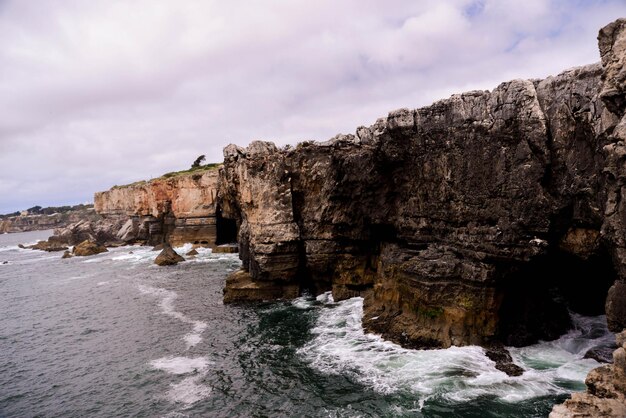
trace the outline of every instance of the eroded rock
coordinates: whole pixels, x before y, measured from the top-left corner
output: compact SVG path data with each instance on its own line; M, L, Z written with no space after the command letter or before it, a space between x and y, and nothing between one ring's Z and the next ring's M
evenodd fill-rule
M247 148L228 146L219 180L218 204L224 218L232 219L240 226L238 240L244 272L226 282L225 301L287 297L297 289L318 293L332 289L335 300L355 296L365 296L363 327L409 347L438 347L506 341L520 345L557 337L571 325L565 303L549 293L556 287L575 306L582 306L587 293L603 297L614 279L618 279L607 301L607 316L613 329L623 324L621 285L626 279L626 198L621 197L626 178L626 121L623 114L624 23L623 19L600 32L601 63L575 68L544 80L513 80L488 91L474 91L456 95L420 109L398 109L369 127L359 127L355 136L338 136L324 143L304 142L293 148L278 149L273 143L256 141ZM601 270L602 280L578 282L577 292L564 292L573 283L568 278L571 258L589 264L591 272L611 257L615 271ZM557 260L568 263L567 274L560 273Z
M72 253L75 256L90 256L98 254L105 252L108 252L107 248L93 241L85 240L79 244L74 247Z
M164 266L175 265L186 260L176 252L171 246L166 244L160 254L155 258L155 264L160 266Z

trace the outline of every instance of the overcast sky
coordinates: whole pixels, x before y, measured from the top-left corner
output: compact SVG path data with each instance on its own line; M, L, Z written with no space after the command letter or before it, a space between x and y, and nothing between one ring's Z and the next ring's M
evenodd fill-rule
M95 191L187 168L199 154L206 154L208 162L222 161L222 147L233 142L243 146L256 139L271 140L279 144L328 139L338 133L353 133L358 125L369 125L395 108L423 106L454 93L475 89L492 89L508 79L545 77L570 67L599 61L596 38L599 28L626 13L626 0L483 0L325 0L281 1L93 0L0 0L0 214L30 207L91 202Z

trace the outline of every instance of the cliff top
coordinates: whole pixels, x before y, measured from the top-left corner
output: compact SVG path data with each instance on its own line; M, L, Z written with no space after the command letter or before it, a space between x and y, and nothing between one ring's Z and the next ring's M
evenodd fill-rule
M184 170L178 171L165 173L159 177L148 180L142 180L128 184L122 185L115 185L110 188L112 189L118 189L142 185L155 181L164 180L181 176L183 176L202 173L207 171L214 170L220 167L223 163L211 163Z

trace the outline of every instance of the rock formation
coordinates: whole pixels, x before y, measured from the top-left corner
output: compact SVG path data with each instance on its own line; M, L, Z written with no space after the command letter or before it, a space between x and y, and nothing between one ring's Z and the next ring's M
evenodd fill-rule
M124 186L116 186L109 190L95 194L95 207L97 212L106 218L124 217L128 220L118 232L117 238L125 242L142 242L153 246L165 241L175 246L181 245L187 242L206 246L215 245L217 236L217 216L215 203L218 172L216 168L179 174Z
M86 240L79 244L74 247L72 253L75 256L89 256L99 254L108 251L106 247L95 242Z
M569 70L544 80L513 80L490 91L475 91L457 95L424 108L396 110L369 127L359 127L354 135L340 135L325 143L305 143L280 149L270 142L255 141L246 148L230 145L224 149L224 166L220 171L217 205L223 217L236 221L243 269L226 281L224 301L293 297L305 288L315 293L331 290L336 300L359 295L364 296L364 328L409 347L447 347L452 345L504 343L508 345L525 345L541 339L556 338L570 326L567 308L592 315L606 312L610 328L617 332L626 326L626 202L622 197L626 176L626 119L625 20L621 19L601 30L599 39L602 62ZM587 275L595 279L576 282L573 278Z
M155 258L155 264L162 266L176 265L181 262L186 260L176 252L169 244L165 244L163 249L159 255Z
M94 221L100 218L93 208L89 206L80 205L81 209L71 210L62 213L40 214L34 214L10 216L6 216L0 219L0 233L10 233L62 228L74 223L85 220Z
M613 364L602 366L591 371L586 378L587 391L583 393L576 393L562 404L555 406L549 416L551 418L594 417L615 418L621 418L626 417L626 331L622 331L616 338L619 348L613 352Z

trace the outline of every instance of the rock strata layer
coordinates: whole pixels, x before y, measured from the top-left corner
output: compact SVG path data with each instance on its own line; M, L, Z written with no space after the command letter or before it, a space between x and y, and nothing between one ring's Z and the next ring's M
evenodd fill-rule
M242 269L226 281L225 301L289 298L305 289L315 293L331 290L335 299L364 296L364 328L409 347L446 347L454 345L503 343L507 345L523 345L560 336L570 325L568 309L589 314L606 313L610 328L617 332L626 326L626 198L626 168L625 68L626 42L625 20L621 19L602 29L599 40L602 63L572 69L543 80L516 80L503 83L493 90L462 93L424 108L396 110L369 127L359 127L354 135L339 135L326 143L305 143L280 149L270 142L254 141L246 148L230 145L224 149L224 164L219 177L217 204L222 217L236 221ZM575 283L573 277L596 277Z

